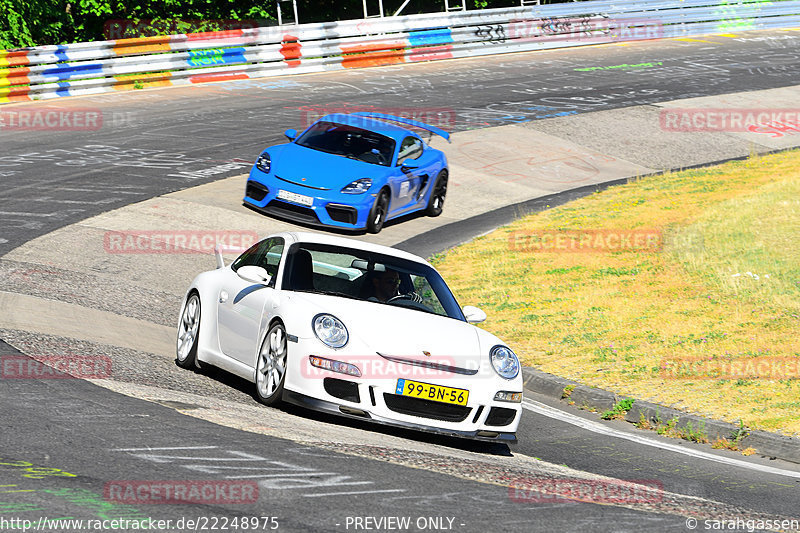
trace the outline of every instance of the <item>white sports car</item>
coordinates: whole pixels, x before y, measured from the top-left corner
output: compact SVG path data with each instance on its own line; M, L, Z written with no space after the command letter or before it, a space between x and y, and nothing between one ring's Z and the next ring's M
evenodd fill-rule
M403 427L484 440L514 442L520 418L523 385L517 355L497 337L472 325L486 319L485 313L472 306L460 307L439 273L422 258L396 249L344 238L310 233L279 233L257 243L226 267L217 252L217 269L197 275L188 290L180 312L177 345L177 364L185 368L199 367L202 363L213 365L255 383L257 399L268 405L284 401L323 411Z

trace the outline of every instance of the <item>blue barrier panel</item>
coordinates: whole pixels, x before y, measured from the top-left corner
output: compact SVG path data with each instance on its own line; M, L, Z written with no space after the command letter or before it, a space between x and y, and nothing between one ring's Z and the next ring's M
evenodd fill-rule
M439 28L437 29L419 31L413 31L409 33L408 39L410 47L438 45L452 43L453 40L450 28Z

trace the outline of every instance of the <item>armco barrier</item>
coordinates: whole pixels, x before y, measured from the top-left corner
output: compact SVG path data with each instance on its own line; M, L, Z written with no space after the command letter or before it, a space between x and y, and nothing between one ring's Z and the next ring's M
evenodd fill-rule
M731 1L689 0L674 1L654 0L622 1L592 0L553 5L366 19L326 23L239 29L227 31L138 38L0 51L0 103L99 93L124 89L242 79L287 74L386 65L613 42L763 29L800 27L800 0L747 0Z

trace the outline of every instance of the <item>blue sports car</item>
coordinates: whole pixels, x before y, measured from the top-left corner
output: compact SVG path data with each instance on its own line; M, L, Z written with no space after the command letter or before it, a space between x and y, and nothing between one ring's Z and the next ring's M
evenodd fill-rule
M387 220L418 211L437 217L442 211L447 190L448 168L445 153L431 147L414 131L403 126L412 126L443 137L449 142L449 134L439 128L414 120L385 114L361 112L348 114L329 114L318 120L299 135L294 129L284 132L290 142L270 147L261 153L251 171L246 186L244 205L259 212L299 223L378 233Z

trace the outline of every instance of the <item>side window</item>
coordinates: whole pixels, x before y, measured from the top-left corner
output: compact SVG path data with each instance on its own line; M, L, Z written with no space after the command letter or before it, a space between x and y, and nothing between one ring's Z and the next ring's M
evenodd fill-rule
M406 137L401 144L398 156L398 165L401 165L405 160L412 159L416 159L421 156L423 151L422 143L417 137Z
M238 258L234 262L231 267L235 271L239 268L247 265L260 266L266 269L272 278L269 284L270 287L274 287L276 282L278 270L284 246L284 242L282 238L270 238L259 242L246 251Z
M437 314L447 316L447 313L443 307L437 296L425 277L421 276L412 276L413 289L422 299L423 305Z

